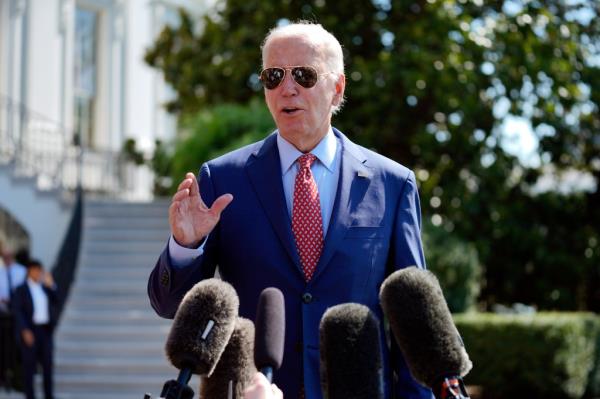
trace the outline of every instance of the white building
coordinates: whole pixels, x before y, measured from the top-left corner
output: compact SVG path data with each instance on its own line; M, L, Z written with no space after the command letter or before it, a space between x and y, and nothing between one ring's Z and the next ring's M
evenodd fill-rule
M48 265L53 262L71 215L72 194L81 171L81 183L87 192L133 200L150 200L152 196L152 175L148 169L123 163L119 153L126 139L133 138L142 150L151 152L156 139L167 140L175 136L175 118L165 112L161 105L172 93L162 79L160 72L149 67L143 62L143 54L166 23L177 21L177 6L184 6L197 15L205 11L204 1L110 0L0 0L0 213L23 227L30 239L33 253ZM0 226L0 239L9 243L24 239L13 237ZM76 143L81 143L82 157L78 159L79 149Z

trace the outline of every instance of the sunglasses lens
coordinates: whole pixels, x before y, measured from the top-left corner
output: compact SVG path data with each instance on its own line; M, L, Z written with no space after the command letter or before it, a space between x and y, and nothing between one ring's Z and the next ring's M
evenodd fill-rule
M291 75L294 81L305 88L311 88L317 83L318 77L317 71L311 67L306 66L304 67L293 67L291 70ZM260 80L262 84L266 89L271 90L277 88L281 83L284 80L286 71L285 68L273 67L271 68L267 68L262 71L260 75Z
M264 87L270 90L274 89L280 85L284 78L285 74L285 70L281 68L267 68L262 71L260 75L260 80Z
M300 85L306 88L311 88L317 83L318 75L317 71L311 67L296 67L291 70L293 79Z

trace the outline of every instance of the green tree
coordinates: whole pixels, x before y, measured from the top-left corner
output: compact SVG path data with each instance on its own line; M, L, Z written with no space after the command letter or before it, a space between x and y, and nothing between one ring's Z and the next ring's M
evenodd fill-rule
M262 95L257 76L261 64L259 46L270 26L301 18L320 22L337 37L345 48L348 102L334 124L356 140L414 169L420 182L424 216L448 232L474 244L486 271L481 299L486 303L520 301L548 308L600 310L600 220L598 183L600 176L600 17L600 3L593 0L419 0L305 1L262 2L255 0L230 0L219 2L218 11L196 23L182 10L180 27L166 27L146 56L147 63L161 69L179 96L167 106L173 113L190 114L207 105L228 102L244 102ZM507 149L505 131L501 127L507 115L526 118L539 142L536 152L537 161L524 164ZM592 183L587 191L564 192L539 192L539 179L550 172L558 177L570 172L586 173Z

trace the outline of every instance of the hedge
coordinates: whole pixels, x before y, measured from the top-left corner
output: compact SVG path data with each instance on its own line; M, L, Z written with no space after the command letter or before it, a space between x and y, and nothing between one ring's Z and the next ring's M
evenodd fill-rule
M529 315L506 315L483 313L471 313L454 315L457 327L463 338L468 353L473 363L473 370L464 378L467 385L478 385L483 387L483 398L511 398L520 397L539 398L581 398L587 390L590 395L599 383L593 379L599 377L596 346L600 332L600 318L590 313L540 313Z

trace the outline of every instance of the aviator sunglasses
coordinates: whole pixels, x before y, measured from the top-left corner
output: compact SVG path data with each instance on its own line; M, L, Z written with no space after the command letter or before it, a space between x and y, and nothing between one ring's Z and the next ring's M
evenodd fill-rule
M293 66L291 67L272 67L263 69L260 74L260 80L262 84L266 89L271 90L275 89L284 81L287 71L290 71L293 80L301 86L305 88L311 88L317 84L319 73L313 67L307 66ZM325 75L326 73L319 75Z

